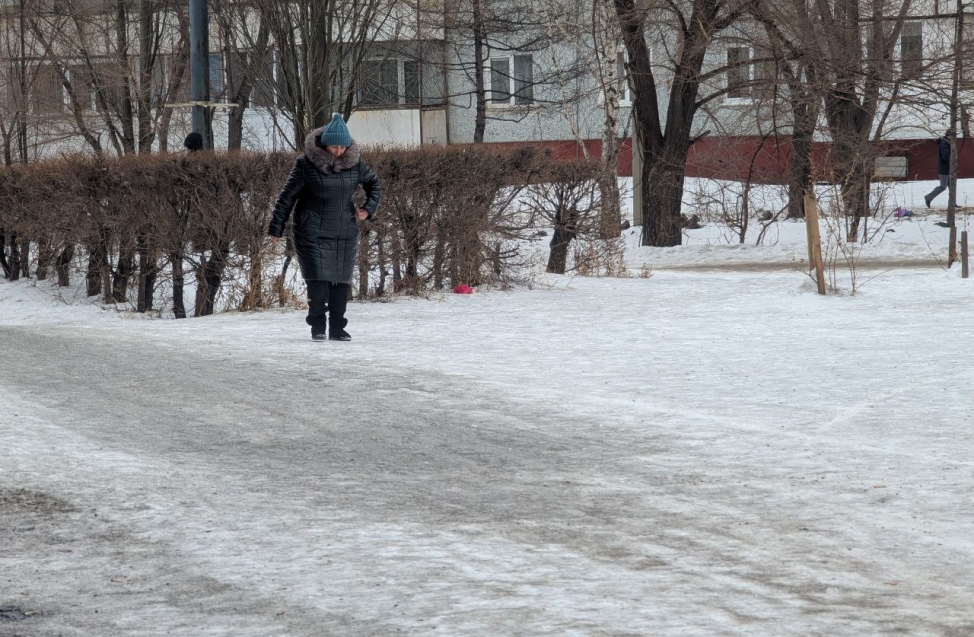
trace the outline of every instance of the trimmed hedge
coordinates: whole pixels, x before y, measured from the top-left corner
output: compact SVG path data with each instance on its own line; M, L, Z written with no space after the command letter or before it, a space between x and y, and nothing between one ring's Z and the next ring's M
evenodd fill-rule
M222 308L246 310L286 303L293 297L286 284L291 258L290 246L273 249L265 237L273 202L294 160L294 154L202 153L193 155L133 155L110 159L76 156L48 162L0 168L0 239L3 270L8 279L34 274L39 281L54 275L65 286L76 272L85 275L88 296L101 296L105 302L132 302L140 312L152 309L161 276L171 283L172 306L176 317L186 316L183 287L188 271L196 285L195 315L212 314L222 287ZM515 244L529 234L533 219L522 211L516 199L524 188L541 177L548 157L530 146L500 151L479 146L446 147L366 152L364 158L382 179L383 195L376 221L362 224L357 292L360 297L397 293L422 294L456 284L502 283L510 279L519 257Z

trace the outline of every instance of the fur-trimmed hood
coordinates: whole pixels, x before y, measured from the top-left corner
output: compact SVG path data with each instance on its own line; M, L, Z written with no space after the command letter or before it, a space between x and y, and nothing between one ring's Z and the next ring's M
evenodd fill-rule
M310 132L305 139L304 155L316 168L320 172L327 175L346 171L357 165L361 158L361 153L357 144L353 141L346 151L341 157L337 158L320 145L320 137L325 128L321 127Z

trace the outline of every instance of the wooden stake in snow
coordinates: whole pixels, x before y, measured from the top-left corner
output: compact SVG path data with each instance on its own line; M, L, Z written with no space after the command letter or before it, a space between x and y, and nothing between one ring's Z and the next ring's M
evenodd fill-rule
M962 278L969 278L968 254L968 231L965 230L961 232L961 252L962 274Z
M813 194L806 192L804 197L806 226L808 243L809 267L815 269L818 294L826 294L824 275L824 266L822 254L817 201Z
M950 268L952 264L958 261L957 248L957 228L955 225L951 225L949 229L949 243L947 267ZM950 219L947 223L953 223Z

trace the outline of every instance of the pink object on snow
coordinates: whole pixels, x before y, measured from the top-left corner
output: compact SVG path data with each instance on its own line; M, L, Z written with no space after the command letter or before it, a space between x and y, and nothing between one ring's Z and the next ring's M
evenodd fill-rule
M453 292L457 294L472 294L474 290L469 286L465 284L459 284L453 288Z

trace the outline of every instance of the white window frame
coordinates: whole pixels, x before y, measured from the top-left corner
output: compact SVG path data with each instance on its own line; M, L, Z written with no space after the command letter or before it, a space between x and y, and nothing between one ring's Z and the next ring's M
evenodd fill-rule
M917 78L922 72L925 58L924 35L924 20L907 20L903 22L897 47L899 51L898 60L900 76L906 78ZM905 58L903 45L906 38L917 38L919 41L919 58ZM907 26L918 26L919 34L907 33ZM908 73L906 68L907 64L916 65L915 69Z
M484 70L485 78L484 83L487 97L486 102L488 108L497 109L515 109L534 108L538 101L534 96L534 81L533 77L534 57L533 53L518 53L512 52L504 55L490 55ZM516 104L516 91L514 87L515 78L514 73L515 57L524 55L531 58L532 72L532 87L531 102L527 104ZM508 64L508 73L510 98L505 102L496 102L492 97L492 72L494 60L506 60Z
M629 76L628 55L624 45L620 45L617 54L617 66L616 70L617 76L617 81L622 89L619 94L619 102L618 106L621 108L628 108L632 106L632 91ZM599 88L596 102L600 105L604 105L605 97L605 91Z
M632 107L632 94L630 79L629 59L627 51L624 45L619 45L617 52L617 68L616 70L620 87L619 102L619 107Z
M68 78L76 95L79 93L79 86L83 86L88 99L82 102L81 107L83 113L91 113L99 111L96 96L96 92L93 88L90 83L86 81L87 69L79 64L67 65L67 72ZM65 89L64 94L65 103L71 108L71 97Z
M62 82L55 62L42 62L32 71L34 75L34 85L27 105L28 111L33 115L44 117L57 117L66 115L69 104L69 98ZM41 72L52 73L55 80L60 101L59 108L56 96L52 94L50 103L43 104L39 103L40 91L38 84L42 80Z
M753 90L749 83L753 80L754 66L753 61L755 53L753 47L741 44L741 45L730 44L724 48L723 62L725 66L724 77L724 103L728 105L751 105L754 101ZM748 51L748 63L739 69L743 72L744 83L747 89L747 95L743 96L731 96L729 90L729 74L731 70L729 67L730 62L729 58L731 49L743 49Z

